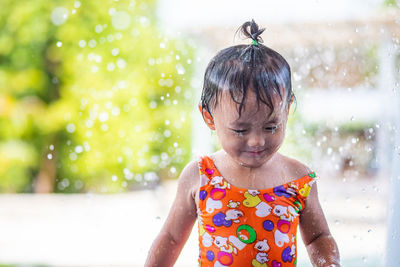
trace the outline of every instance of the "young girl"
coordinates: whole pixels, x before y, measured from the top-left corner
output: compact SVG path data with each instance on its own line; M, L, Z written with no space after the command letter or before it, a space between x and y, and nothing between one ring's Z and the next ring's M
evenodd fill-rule
M173 266L192 229L194 222L198 219L199 244L200 252L198 260L199 266L221 267L226 266L247 266L260 267L297 266L297 225L299 224L302 237L314 266L340 266L338 248L330 233L326 220L320 206L317 193L316 174L303 164L278 152L283 141L290 107L294 99L294 95L292 91L290 67L284 58L277 52L261 44L262 40L260 34L264 31L253 21L242 24L240 29L242 34L252 39L252 44L234 46L221 50L210 62L205 72L203 92L199 109L208 127L216 133L222 148L213 154L192 162L186 166L180 175L176 197L168 217L149 253L146 266Z

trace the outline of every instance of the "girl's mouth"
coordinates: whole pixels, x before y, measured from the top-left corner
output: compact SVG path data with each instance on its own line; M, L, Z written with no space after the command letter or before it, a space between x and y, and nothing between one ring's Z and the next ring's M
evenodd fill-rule
M252 156L258 156L262 155L265 151L265 149L261 150L251 151L246 151L246 153Z

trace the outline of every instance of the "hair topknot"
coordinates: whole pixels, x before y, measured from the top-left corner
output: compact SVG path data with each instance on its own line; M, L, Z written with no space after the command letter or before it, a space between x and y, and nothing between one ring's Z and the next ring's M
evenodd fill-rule
M253 43L249 45L242 44L228 47L219 51L211 60L206 68L201 99L201 106L211 113L215 107L224 91L229 92L232 100L238 104L238 112L240 117L247 96L250 91L255 92L258 104L266 104L271 110L271 115L274 110L277 96L289 107L291 100L294 96L291 83L291 74L290 67L286 60L278 52L260 43L262 42L261 35L265 29L260 29L258 25L252 20L244 23L237 29L235 36L239 31L239 34L252 39Z
M253 18L251 21L248 21L244 23L237 29L236 33L239 32L239 35L243 36L246 38L250 38L258 43L263 43L263 40L260 35L265 31L265 27L260 29L257 23L256 24Z

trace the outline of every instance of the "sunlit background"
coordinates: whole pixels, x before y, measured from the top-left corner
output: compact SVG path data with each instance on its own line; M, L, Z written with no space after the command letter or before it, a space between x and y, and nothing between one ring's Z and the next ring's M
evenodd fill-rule
M216 138L205 126L197 110L205 67L214 54L224 47L249 42L234 36L237 27L251 18L267 30L263 33L264 44L281 53L292 67L292 80L297 102L290 115L283 153L303 161L319 174L319 197L332 232L339 246L343 266L400 266L400 260L395 258L400 248L400 202L393 197L400 192L400 132L395 129L400 129L400 0L307 0L301 1L155 0L16 1L0 0L0 193L0 266L143 266L150 246L165 220L176 190L176 179L186 163L218 148ZM196 226L175 266L196 266L198 254ZM311 266L304 245L299 241L298 267Z

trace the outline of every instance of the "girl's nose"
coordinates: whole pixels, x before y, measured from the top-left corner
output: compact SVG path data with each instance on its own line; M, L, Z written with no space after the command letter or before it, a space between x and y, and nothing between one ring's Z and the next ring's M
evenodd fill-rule
M248 146L251 147L264 147L265 143L265 139L263 135L261 134L254 133L249 136L248 142Z

